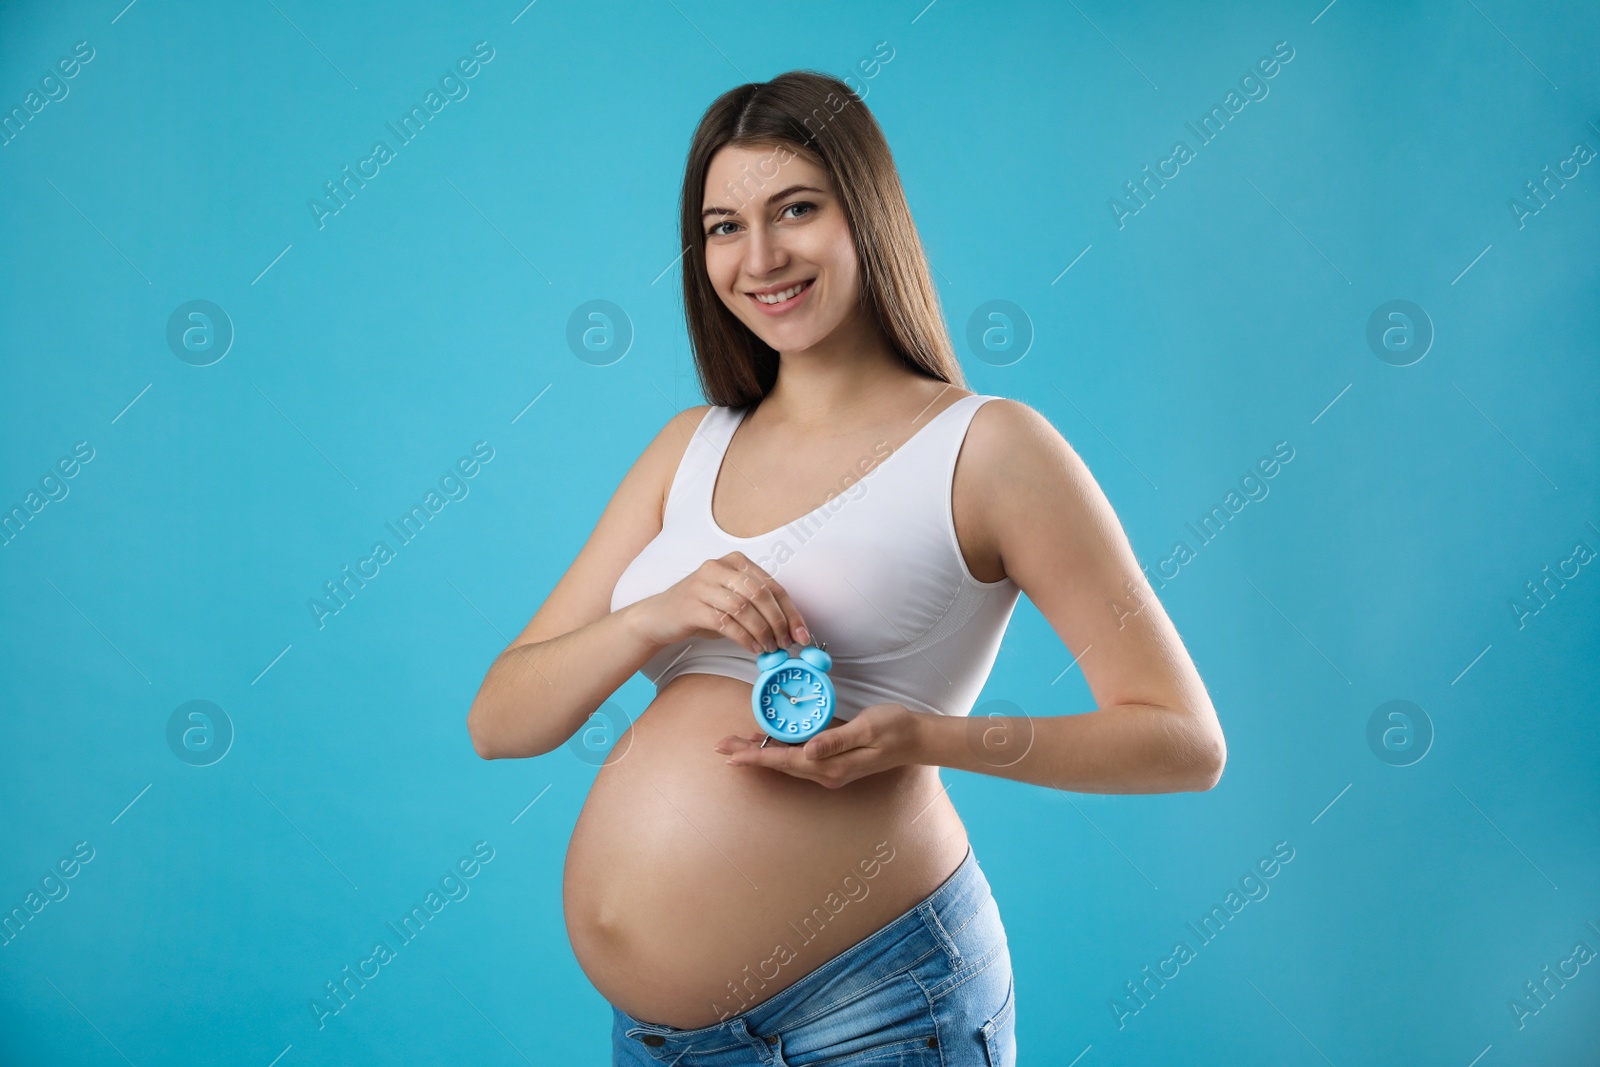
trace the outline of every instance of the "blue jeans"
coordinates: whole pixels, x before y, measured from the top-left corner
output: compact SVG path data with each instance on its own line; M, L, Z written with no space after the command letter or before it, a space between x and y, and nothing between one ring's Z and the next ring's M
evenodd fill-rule
M849 949L751 1009L711 1026L688 1030L640 1021L613 1006L613 1067L729 1067L758 1064L767 1067L966 1067L1015 1067L1014 987L1007 941L996 901L970 847L960 866L925 899Z

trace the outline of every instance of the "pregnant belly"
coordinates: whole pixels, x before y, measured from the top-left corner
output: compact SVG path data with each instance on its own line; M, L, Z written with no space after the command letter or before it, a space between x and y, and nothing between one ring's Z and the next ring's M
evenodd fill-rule
M688 1029L711 1025L764 1001L874 932L930 894L961 862L968 846L965 831L933 767L901 767L832 789L767 768L727 765L713 747L723 736L755 732L747 682L691 673L673 680L622 737L596 778L573 831L564 870L563 899L568 934L580 966L604 998L636 1019Z

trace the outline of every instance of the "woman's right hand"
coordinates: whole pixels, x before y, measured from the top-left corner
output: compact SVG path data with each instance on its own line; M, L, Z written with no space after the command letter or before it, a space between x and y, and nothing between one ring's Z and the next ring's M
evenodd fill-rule
M753 653L787 648L791 643L808 644L812 640L798 611L783 586L737 549L718 559L711 559L667 589L639 601L635 606L637 625L646 638L663 646L695 637L727 637Z

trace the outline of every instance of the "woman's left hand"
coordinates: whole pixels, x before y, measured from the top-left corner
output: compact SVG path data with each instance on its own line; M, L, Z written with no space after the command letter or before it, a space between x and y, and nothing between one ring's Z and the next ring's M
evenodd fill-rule
M918 714L895 702L868 706L847 722L825 729L802 744L774 742L762 747L761 742L767 735L759 730L747 736L728 735L714 749L729 756L727 763L771 768L834 789L865 776L916 762L915 753Z

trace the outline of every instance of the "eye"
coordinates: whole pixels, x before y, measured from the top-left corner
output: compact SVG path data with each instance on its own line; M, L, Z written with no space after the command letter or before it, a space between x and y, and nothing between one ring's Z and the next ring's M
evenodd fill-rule
M779 218L803 218L815 213L818 209L816 204L804 201L787 204L779 212ZM725 220L713 225L705 231L706 237L713 237L731 235L732 231L723 227L738 227L737 223L730 220ZM797 209L802 212L798 215L792 215L786 214Z

